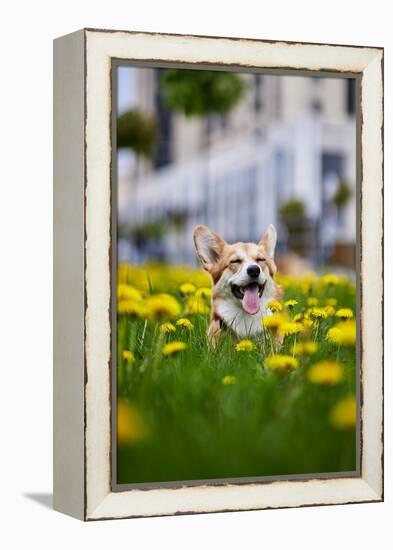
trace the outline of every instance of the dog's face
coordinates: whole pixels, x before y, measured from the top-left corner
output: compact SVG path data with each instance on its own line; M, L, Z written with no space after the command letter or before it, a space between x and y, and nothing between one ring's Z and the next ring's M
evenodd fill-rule
M208 228L200 225L194 229L194 241L197 253L203 267L211 274L214 284L213 299L229 301L236 306L240 306L246 314L255 315L260 312L262 302L274 295L274 283L273 278L276 271L276 267L273 259L277 236L274 226L270 225L259 243L242 243L228 244L223 239Z

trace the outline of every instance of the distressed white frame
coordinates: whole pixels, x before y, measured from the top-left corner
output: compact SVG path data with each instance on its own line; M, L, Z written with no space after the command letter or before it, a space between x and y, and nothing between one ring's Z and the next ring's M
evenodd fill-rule
M88 29L57 40L58 59L74 48L69 64L75 63L75 55L86 56L83 78L85 95L84 115L85 173L78 185L85 193L84 228L86 238L84 267L85 283L84 357L85 363L83 409L74 414L74 431L67 433L67 441L55 446L55 508L85 520L190 513L379 501L383 499L383 334L382 326L383 270L382 248L383 234L383 48L275 42L251 40L93 30ZM137 489L115 492L111 491L110 376L111 347L110 280L111 176L111 59L159 62L205 63L250 68L323 71L361 73L361 266L362 347L361 354L361 477L327 479L275 481L268 483L229 484L224 486L198 486L177 488ZM65 447L71 444L80 451L83 437L84 468L77 467L81 452L64 459ZM70 489L64 481L64 467L79 479L81 490ZM59 380L67 366L67 350L60 349L57 368ZM57 416L57 427L65 438L65 419ZM80 380L77 368L83 370L83 365L74 365L75 379ZM58 186L65 184L63 175L58 173ZM57 92L64 95L67 90Z

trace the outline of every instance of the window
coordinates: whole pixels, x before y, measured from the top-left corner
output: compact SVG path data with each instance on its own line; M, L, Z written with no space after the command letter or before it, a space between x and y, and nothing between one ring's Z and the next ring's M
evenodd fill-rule
M352 78L346 80L346 110L349 115L351 115L355 114L356 108L356 80Z

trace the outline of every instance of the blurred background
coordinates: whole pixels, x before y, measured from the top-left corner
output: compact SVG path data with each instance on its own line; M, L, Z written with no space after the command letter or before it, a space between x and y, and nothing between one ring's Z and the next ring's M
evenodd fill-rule
M199 223L207 225L229 241L258 241L269 223L275 224L278 231L277 261L280 270L294 273L323 268L350 271L355 269L356 218L356 82L349 78L303 77L181 69L143 68L124 66L118 68L118 122L117 126L118 170L118 260L138 264L155 261L171 263L196 265L192 236L193 227Z

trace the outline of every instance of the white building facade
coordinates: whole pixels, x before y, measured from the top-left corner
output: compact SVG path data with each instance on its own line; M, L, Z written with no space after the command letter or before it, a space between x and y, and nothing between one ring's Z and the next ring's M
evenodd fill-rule
M353 244L356 238L356 205L355 196L356 174L356 131L354 82L343 79L261 75L242 75L246 83L245 96L231 114L203 119L188 119L178 114L168 113L157 95L159 71L154 69L127 69L134 71L134 106L155 114L160 122L161 138L156 157L150 162L125 165L119 172L119 222L131 230L156 221L167 225L160 240L161 260L193 263L195 256L192 246L192 230L197 223L206 224L230 242L259 240L268 223L278 225L281 250L285 250L286 236L278 214L279 206L292 199L302 200L311 227L319 232L309 256L315 261L319 260L317 248L331 247L336 239ZM331 199L342 180L352 188L353 196L340 219L332 212ZM136 251L131 242L119 248L120 257L134 261L146 261L155 248Z

